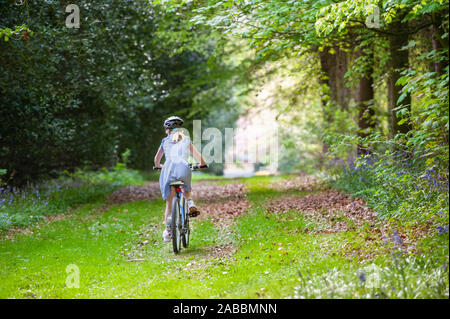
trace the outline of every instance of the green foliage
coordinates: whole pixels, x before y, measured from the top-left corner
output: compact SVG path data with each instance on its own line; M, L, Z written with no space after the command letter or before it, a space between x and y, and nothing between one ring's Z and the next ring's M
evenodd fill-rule
M5 169L0 169L0 186L3 185L3 181L2 179L5 174L6 176L7 170Z
M381 79L389 74L389 56L386 52L386 38L396 32L392 27L393 23L401 21L410 25L410 43L400 50L408 50L410 63L409 68L402 70L402 77L395 83L403 89L397 102L398 107L393 110L400 118L398 124L409 123L413 129L407 133L387 136L385 125L392 131L389 113L387 123L382 121L384 108L381 98L377 93L374 104L377 108L378 127L367 136L363 138L356 135L356 130L332 130L326 133L324 139L329 145L330 164L335 168L335 186L355 195L364 197L370 206L376 209L381 218L418 219L448 224L448 194L448 142L449 138L448 123L448 70L448 40L448 1L340 1L324 7L317 12L316 30L322 36L330 36L348 38L348 31L357 37L361 46L373 46L382 50L375 54L375 61L360 57L354 60L352 68L345 76L351 83L358 79L367 65L378 63L372 75L375 81L374 88L379 91L385 90ZM367 26L365 19L378 9L380 13L379 19L380 25L376 27ZM425 30L432 25L439 49L432 49L430 39ZM357 148L371 155L353 160ZM408 95L413 97L411 105L402 105ZM433 70L437 65L441 66L440 73ZM336 121L336 125L346 122L341 118ZM346 164L342 159L348 159Z
M11 38L18 35L24 34L24 38L26 38L30 36L28 35L33 35L33 32L24 24L25 25L17 26L13 29L7 28L0 28L0 40L3 36L3 39L6 43Z
M105 168L100 171L86 171L79 169L72 173L68 173L68 177L90 184L108 184L114 186L126 186L131 185L142 184L143 180L139 172L131 169L127 169L124 163L119 162L112 170L108 170Z
M385 28L391 23L396 20L408 21L422 18L425 14L448 11L448 0L435 0L419 1L415 0L399 1L395 1L387 0L383 1L373 0L345 0L329 3L318 10L317 15L318 18L315 24L316 30L321 34L328 35L334 32L343 32L348 28L354 28L358 26L369 29L370 27L366 25L366 18L374 14L378 8L379 15L379 21L380 25L375 28Z
M407 140L407 146L415 151L416 156L422 158L425 162L428 168L442 169L446 167L448 173L449 151L448 153L449 130L449 97L448 92L449 74L447 65L446 72L441 75L431 72L422 73L415 70L409 70L404 72L404 76L398 81L405 84L403 92L415 93L418 97L416 110L411 119L416 129Z
M446 225L449 221L448 212L449 206L448 181L442 173L433 169L421 170L417 162L412 159L403 159L402 155L386 152L384 156L379 158L374 155L358 158L355 162L343 167L343 171L339 172L335 178L334 186L356 196L363 197L371 207L377 211L380 218L393 218L403 220L414 220L431 221Z
M224 104L194 104L196 96L214 87L229 68L218 58L211 58L213 52L220 56L221 47L216 52L207 28L184 29L184 33L174 31L184 26L184 21L163 13L158 6L145 1L123 2L103 0L92 6L88 0L79 2L81 20L79 29L69 29L64 25L66 1L26 1L21 5L2 0L1 39L4 34L17 40L0 42L0 163L0 167L8 170L8 183L19 185L45 177L56 177L61 170L87 166L91 169L114 166L120 159L119 154L128 148L132 151L128 166L148 170L152 165L151 161L164 134L161 121L170 115L205 117ZM183 45L191 39L201 39L202 48L193 49ZM183 43L164 41L175 34L186 38ZM12 25L21 25L25 20L27 24L13 30L5 27ZM23 32L25 37L19 38L12 33ZM225 88L222 97L228 98Z
M27 187L20 189L8 186L0 188L0 231L4 231L14 227L23 227L39 221L43 221L46 217L66 213L77 206L102 200L111 192L121 186L136 185L143 184L143 179L139 172L127 168L125 163L118 163L111 172L105 168L101 171L94 172L79 169L73 173L68 172L55 180L49 180L37 185L28 185Z

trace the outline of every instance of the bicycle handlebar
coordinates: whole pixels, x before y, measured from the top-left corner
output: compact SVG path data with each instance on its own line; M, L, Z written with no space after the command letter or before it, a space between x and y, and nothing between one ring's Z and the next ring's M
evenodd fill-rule
M207 164L203 165L198 164L192 165L194 164L189 164L189 166L192 170L196 170L206 168L210 167ZM163 168L153 166L153 170L160 170Z
M195 170L204 168L208 168L209 166L207 164L203 165L197 164L193 165L191 164L189 165L192 170Z

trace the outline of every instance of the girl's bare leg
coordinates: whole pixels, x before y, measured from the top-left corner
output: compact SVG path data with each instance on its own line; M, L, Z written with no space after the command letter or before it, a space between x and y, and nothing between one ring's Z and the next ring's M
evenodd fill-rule
M186 199L191 200L192 198L192 192L190 192L184 191L184 196L185 194Z
M189 212L191 217L196 217L200 213L197 207L194 203L192 199L192 192L186 192L185 190L185 197L187 198L188 202Z
M175 196L175 190L172 186L171 191L171 192L166 200L165 220L166 227L167 225L168 227L168 217L170 216L172 208L172 203L173 199Z

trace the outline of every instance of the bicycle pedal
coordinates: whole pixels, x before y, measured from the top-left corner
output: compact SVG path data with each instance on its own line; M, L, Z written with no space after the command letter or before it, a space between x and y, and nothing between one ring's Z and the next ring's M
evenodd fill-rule
M189 217L196 217L201 213L198 211L193 211L188 213Z

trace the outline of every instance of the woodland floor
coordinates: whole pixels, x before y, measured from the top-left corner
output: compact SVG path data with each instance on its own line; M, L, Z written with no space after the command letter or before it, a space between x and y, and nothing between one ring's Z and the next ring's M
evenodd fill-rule
M48 218L45 222L20 230L11 231L0 240L0 298L276 298L367 297L368 291L360 275L366 266L391 267L393 251L406 256L421 255L427 248L420 244L434 232L431 224L411 223L405 225L379 220L362 200L334 190L310 177L260 177L195 181L193 185L195 199L202 214L192 222L191 246L174 256L170 244L162 242L162 218L164 206L157 182L150 182L143 186L125 187L111 194L106 200L85 206L73 212ZM80 269L80 288L66 288L66 267L73 263ZM335 291L339 281L348 287L341 291ZM322 282L323 273L335 278Z

